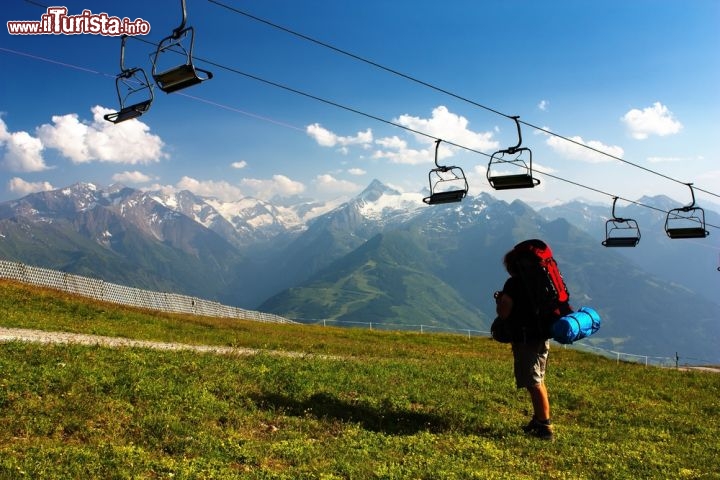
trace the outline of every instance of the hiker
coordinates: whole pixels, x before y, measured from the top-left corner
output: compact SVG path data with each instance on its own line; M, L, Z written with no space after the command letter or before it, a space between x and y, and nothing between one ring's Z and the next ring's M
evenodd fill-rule
M549 351L549 332L535 305L536 303L531 296L532 286L527 283L534 280L525 276L521 265L534 261L535 253L519 248L528 242L535 242L541 248L547 248L543 241L536 240L523 242L508 252L503 259L504 265L510 276L505 283L501 292L495 292L498 318L492 327L494 339L502 342L511 343L514 362L514 373L517 389L525 388L529 393L533 409L533 416L529 423L522 428L525 432L542 439L552 440L554 436L551 422L549 398L544 380Z

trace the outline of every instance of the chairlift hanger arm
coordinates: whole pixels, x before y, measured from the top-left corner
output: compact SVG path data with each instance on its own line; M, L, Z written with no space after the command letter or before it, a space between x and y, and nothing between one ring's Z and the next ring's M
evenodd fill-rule
M182 17L181 22L179 26L173 30L172 37L175 39L179 38L182 34L186 24L187 18L186 0L181 0Z
M128 69L127 70L124 63L125 55L125 50L127 35L123 34L121 37L121 42L120 63L120 69L121 73L125 73Z
M695 200L694 191L692 185L694 184L690 183L685 184L690 188L691 195L692 201L690 204L682 208L682 211L689 211L694 208L695 204Z
M623 218L616 215L616 210L615 212L616 204L618 197L616 196L613 197L612 216L612 220L623 223L627 221L628 219Z
M519 120L520 116L511 116L510 118L514 120L516 124L517 131L518 137L518 141L517 145L508 148L507 151L508 153L512 154L516 152L520 149L522 142L522 137L520 124Z
M438 164L438 156L439 146L442 141L443 140L438 138L435 143L435 154L434 161L437 168L445 168Z

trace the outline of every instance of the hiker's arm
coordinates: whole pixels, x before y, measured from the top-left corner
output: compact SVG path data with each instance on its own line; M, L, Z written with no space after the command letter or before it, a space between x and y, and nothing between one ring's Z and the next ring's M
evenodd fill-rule
M501 293L497 299L496 306L496 312L499 317L505 319L509 317L512 311L513 304L512 299L509 295L505 293Z

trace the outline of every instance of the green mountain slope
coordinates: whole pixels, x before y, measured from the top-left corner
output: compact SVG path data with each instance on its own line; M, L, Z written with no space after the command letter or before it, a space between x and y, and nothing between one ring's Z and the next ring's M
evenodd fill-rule
M488 317L463 299L453 288L432 273L431 266L438 261L409 231L394 230L384 234L377 235L360 247L310 278L307 282L292 288L272 298L261 306L261 310L284 311L289 315L307 320L318 319L329 319L345 321L374 322L410 325L426 325L488 330Z

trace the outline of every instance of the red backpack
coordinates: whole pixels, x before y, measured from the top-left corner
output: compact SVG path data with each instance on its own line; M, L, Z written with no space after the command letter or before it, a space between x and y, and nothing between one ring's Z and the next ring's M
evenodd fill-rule
M533 303L533 308L537 317L550 323L564 315L571 313L572 309L569 304L569 293L550 248L546 243L538 239L530 239L517 244L514 249L517 253L517 262L516 267Z

